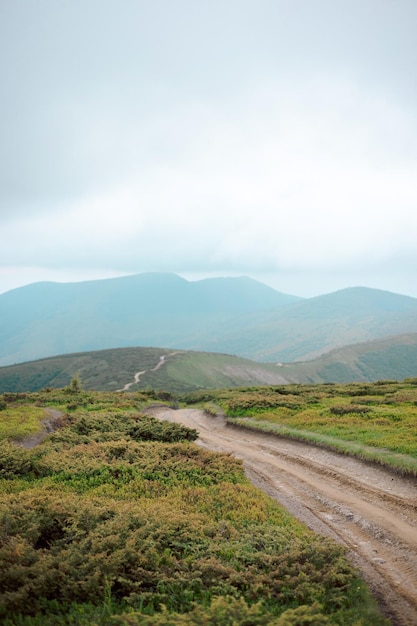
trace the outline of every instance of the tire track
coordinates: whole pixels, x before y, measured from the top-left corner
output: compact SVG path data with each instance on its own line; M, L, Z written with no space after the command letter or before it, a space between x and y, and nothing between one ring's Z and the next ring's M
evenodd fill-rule
M199 444L211 450L231 453L243 461L246 472L251 481L281 503L295 516L316 532L329 536L347 547L352 561L358 566L385 614L395 626L417 626L417 481L391 473L386 469L315 446L227 425L222 417L211 417L197 409L171 410L159 408L153 412L158 417L181 423L199 431Z

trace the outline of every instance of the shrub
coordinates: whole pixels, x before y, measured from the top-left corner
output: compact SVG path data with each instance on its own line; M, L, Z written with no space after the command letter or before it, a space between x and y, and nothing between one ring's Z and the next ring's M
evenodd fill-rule
M365 406L350 404L352 405L340 405L334 406L330 408L330 412L335 415L357 414L362 415L368 413L372 410L369 406Z
M0 478L4 478L8 479L27 474L33 470L33 465L30 453L24 449L11 443L6 440L0 441Z
M187 440L192 442L198 438L198 433L195 429L191 429L184 426L166 421L161 421L149 416L143 416L137 420L134 426L126 432L132 439L142 441L178 442Z

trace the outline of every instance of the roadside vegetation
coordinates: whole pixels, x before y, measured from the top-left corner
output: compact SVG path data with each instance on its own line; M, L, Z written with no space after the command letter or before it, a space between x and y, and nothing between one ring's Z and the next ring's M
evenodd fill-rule
M180 401L163 392L112 393L83 391L79 381L62 389L0 396L0 589L0 622L6 626L134 625L290 626L305 625L382 626L388 623L380 614L363 581L347 559L343 548L311 532L270 498L251 485L245 477L241 463L232 457L203 450L194 443L197 431L152 418L144 412L148 403ZM47 410L61 411L61 427L30 451L14 443L39 429L40 421ZM237 391L235 397L224 392L204 402L220 403L233 413L244 408L240 399L282 394L268 390ZM20 417L30 425L25 431L10 426Z
M321 445L387 466L406 475L417 476L417 378L410 378L402 382L383 380L373 383L330 384L314 385L291 385L268 387L257 387L199 392L187 395L184 399L190 403L197 403L206 408L212 414L219 410L223 411L229 423L306 441Z

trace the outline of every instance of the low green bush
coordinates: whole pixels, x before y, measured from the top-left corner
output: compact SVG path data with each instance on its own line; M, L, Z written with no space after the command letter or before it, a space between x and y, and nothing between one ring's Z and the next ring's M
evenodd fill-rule
M0 622L6 626L55 626L166 625L170 624L226 626L294 626L298 625L385 626L386 621L381 617L366 588L347 559L343 548L310 532L270 498L252 486L245 477L241 462L230 456L201 449L192 442L198 434L194 430L139 414L135 409L135 400L101 394L91 394L88 407L75 409L62 428L49 436L36 450L25 450L5 441L0 447ZM24 400L50 403L52 396L64 401L65 392L44 393Z

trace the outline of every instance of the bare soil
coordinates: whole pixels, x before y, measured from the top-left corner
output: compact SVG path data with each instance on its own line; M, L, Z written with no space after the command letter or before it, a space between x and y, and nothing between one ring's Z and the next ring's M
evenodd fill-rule
M65 419L63 414L61 411L54 409L47 409L45 418L41 421L41 430L15 442L16 444L28 449L32 449L41 443L46 438L48 434L52 432L58 428L62 427Z
M213 417L198 409L175 410L159 407L150 410L158 418L180 423L199 431L198 444L211 450L230 453L242 460L248 477L256 485L282 504L296 517L316 532L333 538L347 547L349 556L369 585L383 612L395 626L417 626L417 481L394 473L369 463L316 446L290 440L274 435L258 433L227 424L221 416Z

